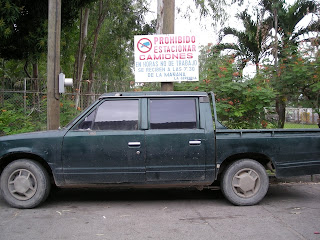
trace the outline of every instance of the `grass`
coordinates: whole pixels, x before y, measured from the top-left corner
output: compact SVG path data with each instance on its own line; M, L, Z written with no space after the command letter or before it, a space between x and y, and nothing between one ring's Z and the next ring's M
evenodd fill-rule
M306 124L290 123L285 123L284 129L293 129L297 128L297 129L301 128L299 129L314 128L319 128L317 124Z

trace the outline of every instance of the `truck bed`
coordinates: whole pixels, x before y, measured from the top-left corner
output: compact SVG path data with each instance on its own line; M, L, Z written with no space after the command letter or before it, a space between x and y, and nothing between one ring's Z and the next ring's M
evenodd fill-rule
M217 164L221 164L226 159L231 159L240 155L249 158L253 156L263 159L271 161L276 171L276 177L284 177L316 174L320 172L320 129L252 129L248 130L228 129L216 129L216 142Z

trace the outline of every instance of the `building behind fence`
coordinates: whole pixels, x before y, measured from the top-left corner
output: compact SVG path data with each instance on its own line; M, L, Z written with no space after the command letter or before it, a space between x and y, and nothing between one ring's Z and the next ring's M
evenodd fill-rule
M290 128L318 128L319 121L319 117L317 113L311 108L301 108L303 107L295 108L288 107L286 108L285 123L285 127ZM276 113L275 107L270 107L272 108L265 108L265 110L266 118L271 121L276 122L278 118L278 116Z
M314 112L312 108L286 108L286 122L290 123L309 124L313 125L318 123L318 121L319 117L317 113Z
M46 79L31 79L25 78L23 79L1 79L0 100L0 126L4 129L0 129L0 135L4 135L10 133L17 133L27 131L45 130L47 125L47 112L46 89ZM66 92L60 96L60 120L61 126L65 125L100 96L103 93L87 94L79 94L79 104L77 107L75 104L76 93L72 92ZM318 127L319 116L310 108L286 108L286 127L292 127L303 128ZM276 114L271 115L268 111L266 115L274 119L278 117ZM30 125L33 127L28 127Z

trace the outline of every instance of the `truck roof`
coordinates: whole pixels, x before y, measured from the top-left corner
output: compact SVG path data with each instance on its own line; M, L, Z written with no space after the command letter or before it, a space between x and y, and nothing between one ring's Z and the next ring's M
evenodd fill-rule
M188 97L192 96L195 97L206 97L209 95L205 92L201 92L183 91L148 91L142 92L118 92L106 93L100 96L99 99L121 97Z

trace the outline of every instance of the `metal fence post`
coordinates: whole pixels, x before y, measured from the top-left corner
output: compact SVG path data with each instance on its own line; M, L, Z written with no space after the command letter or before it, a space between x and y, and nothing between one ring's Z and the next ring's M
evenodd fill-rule
M26 87L27 81L25 77L24 79L24 97L23 95L24 101L24 111L26 114L26 96L27 98L26 94L27 90L27 85Z

